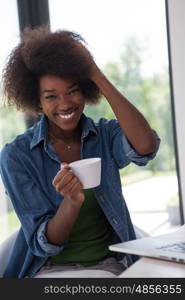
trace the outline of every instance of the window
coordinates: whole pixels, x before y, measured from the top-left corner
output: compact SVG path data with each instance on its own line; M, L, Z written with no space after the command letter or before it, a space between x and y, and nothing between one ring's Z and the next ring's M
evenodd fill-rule
M180 224L179 209L179 199L173 131L169 83L165 4L165 0L132 0L102 1L96 0L92 1L78 0L49 0L51 30L67 29L79 32L85 38L98 65L125 96L138 107L149 121L151 125L157 132L161 138L161 146L156 158L146 167L137 167L132 164L120 172L123 188L123 194L126 200L134 224L150 234L154 235L175 229ZM1 46L0 69L4 66L6 57L17 42L19 35L16 0L10 0L1 5L0 14L2 25L0 30L1 40ZM24 115L12 109L4 107L1 101L0 120L0 149L6 143L25 130ZM10 201L4 194L2 183L0 183L0 195L2 200L0 204L0 242L20 224L15 214ZM85 108L85 113L95 119L100 117L113 118L114 116L106 100L102 100L98 106ZM170 219L170 210L173 210L173 220ZM177 216L174 220L174 211L177 210Z
M16 0L8 0L10 1L0 2L0 18L1 22L0 31L1 45L0 68L0 78L2 78L2 70L5 64L7 56L15 45L16 45L19 38L19 32L17 10L17 5ZM11 140L18 134L24 131L25 127L23 115L19 113L15 111L17 110L4 107L2 99L2 90L1 90L0 113L0 150L4 144ZM3 186L0 180L0 199L1 197L0 206L0 242L6 238L8 234L15 230L15 228L19 226L19 222L13 210L10 200L5 195Z

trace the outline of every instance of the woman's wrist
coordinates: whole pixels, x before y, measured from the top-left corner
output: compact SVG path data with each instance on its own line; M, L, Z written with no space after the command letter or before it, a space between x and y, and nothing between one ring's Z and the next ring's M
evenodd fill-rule
M78 193L80 194L74 196L68 197L65 198L65 201L69 201L67 202L71 204L69 205L71 205L75 208L80 206L80 208L83 203L85 199L84 193L82 192Z
M93 63L92 68L91 74L91 78L90 78L94 83L98 85L98 84L100 81L104 76L104 74L102 72L95 63Z

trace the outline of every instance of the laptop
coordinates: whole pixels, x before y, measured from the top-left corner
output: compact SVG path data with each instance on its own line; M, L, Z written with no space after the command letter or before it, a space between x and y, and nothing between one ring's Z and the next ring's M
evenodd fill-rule
M114 244L109 246L109 250L123 253L127 253L132 254L154 258L181 263L185 264L185 225L182 225L177 231L157 236L140 238L135 240Z

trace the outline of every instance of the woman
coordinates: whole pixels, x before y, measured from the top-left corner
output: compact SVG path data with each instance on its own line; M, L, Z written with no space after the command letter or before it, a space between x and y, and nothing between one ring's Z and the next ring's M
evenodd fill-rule
M10 198L21 223L21 227L8 265L4 277L65 277L66 271L75 270L75 277L80 270L86 270L86 277L92 277L92 270L101 270L96 272L98 277L116 276L137 258L133 256L113 253L108 250L108 245L122 241L135 239L135 234L125 202L123 198L119 174L119 169L124 167L133 162L139 165L144 165L155 156L159 143L159 139L140 112L117 90L96 65L81 36L73 32L65 31L49 32L44 26L33 30L25 30L21 41L11 54L4 70L3 80L5 93L8 103L15 105L19 109L37 115L41 114L41 119L31 128L4 147L1 154L1 175L6 191ZM69 163L83 158L102 157L102 174L100 186L93 189L84 190L81 182L70 170ZM97 124L82 113L86 104L96 104L102 94L107 99L117 119L108 121L102 117ZM61 271L56 274L50 271Z

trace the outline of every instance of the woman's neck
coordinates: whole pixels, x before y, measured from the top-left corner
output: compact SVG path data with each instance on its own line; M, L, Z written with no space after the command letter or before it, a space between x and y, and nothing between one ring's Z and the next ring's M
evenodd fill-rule
M49 125L48 136L54 139L59 141L61 140L65 142L66 143L76 142L80 140L81 136L81 129L80 125L76 128L73 130L68 130L70 131L60 129L59 127L55 126L56 127Z

